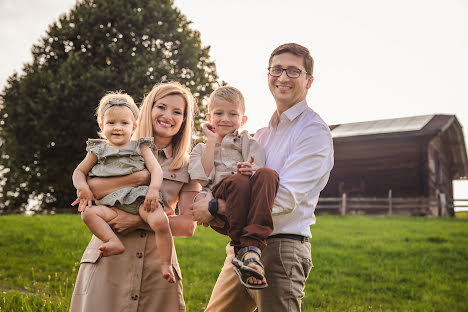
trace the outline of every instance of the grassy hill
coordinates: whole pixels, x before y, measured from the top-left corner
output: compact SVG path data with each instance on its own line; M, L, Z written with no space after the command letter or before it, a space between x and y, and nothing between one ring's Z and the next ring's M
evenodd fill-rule
M318 216L318 224L313 226L312 253L314 266L306 285L306 295L303 301L303 311L468 311L468 219L437 219L410 217L325 216ZM67 311L82 252L91 236L78 215L56 215L52 216L0 216L0 311ZM194 238L176 238L176 247L184 278L184 294L188 311L203 311L224 259L224 247L229 240L208 228L198 227Z

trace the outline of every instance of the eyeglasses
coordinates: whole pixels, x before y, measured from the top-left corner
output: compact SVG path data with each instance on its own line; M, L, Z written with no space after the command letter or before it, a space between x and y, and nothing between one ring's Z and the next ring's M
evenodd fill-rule
M301 74L302 72L306 72L304 73L309 74L308 72L302 70L295 67L289 67L285 68L285 69L279 66L274 66L276 67L269 67L268 69L269 75L275 77L280 77L282 74L284 70L289 78L298 78Z

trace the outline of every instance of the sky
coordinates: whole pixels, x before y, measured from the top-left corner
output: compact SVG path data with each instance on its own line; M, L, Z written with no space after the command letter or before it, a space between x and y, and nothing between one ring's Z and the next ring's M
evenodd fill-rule
M276 106L267 86L267 71L269 54L279 45L288 42L295 42L307 46L315 60L314 81L307 97L308 103L328 124L332 124L430 114L455 114L464 128L465 142L468 134L468 47L468 0L292 0L288 1L268 0L196 0L175 0L175 4L192 23L192 28L200 31L202 44L211 46L211 58L215 61L220 79L240 89L245 95L248 119L245 129L253 131L267 124ZM0 41L3 47L0 51L0 86L2 90L7 78L15 71L21 72L24 63L31 61L31 47L44 35L48 26L75 5L76 0L0 0ZM455 198L468 198L468 181L455 182Z

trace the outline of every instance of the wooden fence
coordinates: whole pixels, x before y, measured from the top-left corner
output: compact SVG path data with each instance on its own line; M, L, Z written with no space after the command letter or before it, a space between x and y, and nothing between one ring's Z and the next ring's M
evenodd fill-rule
M337 198L320 198L316 209L317 213L325 213L346 215L347 214L354 214L393 215L435 216L450 216L449 210L453 212L455 208L468 208L468 199L455 199L456 205L452 202L447 202L444 193L439 198L413 197L393 197L390 191L389 196L385 198L355 197L349 197L345 194ZM459 202L466 202L466 205L457 204Z
M448 207L456 210L467 211L468 209L468 199L454 199L453 203L448 205Z

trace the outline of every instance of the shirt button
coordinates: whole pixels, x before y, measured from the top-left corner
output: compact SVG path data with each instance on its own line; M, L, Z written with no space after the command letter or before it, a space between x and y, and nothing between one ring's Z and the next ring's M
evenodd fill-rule
M136 301L137 299L138 301L138 295L133 295L132 294L131 299Z
M176 178L176 174L172 173L174 174L171 174L171 178Z
M147 232L143 231L141 232L140 233L140 237L143 237L141 238L146 237L146 233Z
M137 258L142 258L143 257L143 253L141 252L137 252L136 254Z

